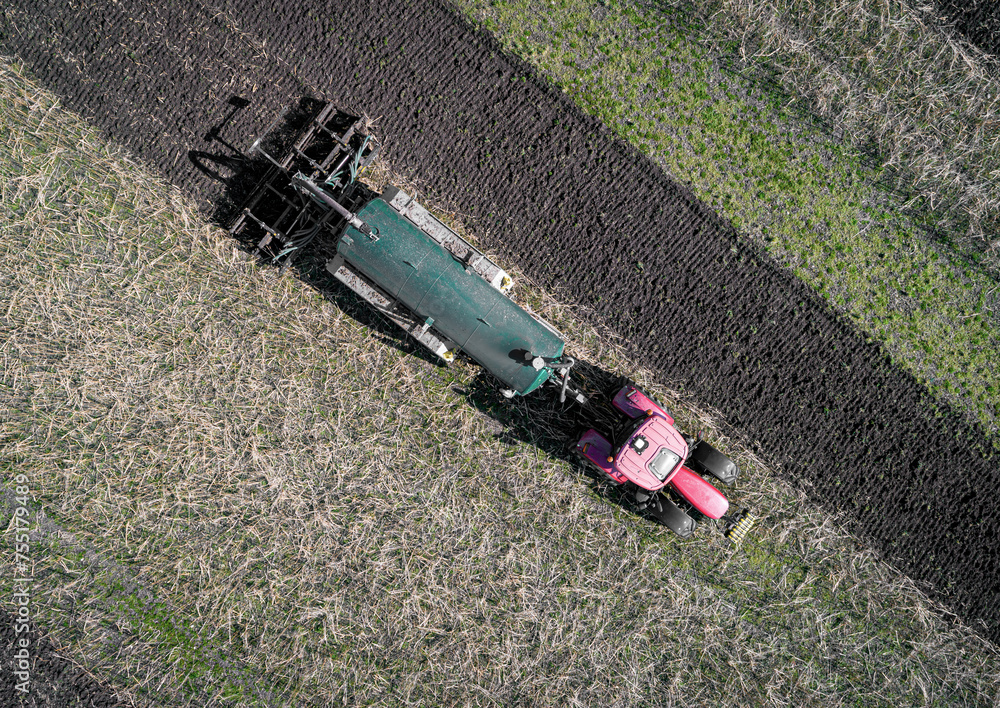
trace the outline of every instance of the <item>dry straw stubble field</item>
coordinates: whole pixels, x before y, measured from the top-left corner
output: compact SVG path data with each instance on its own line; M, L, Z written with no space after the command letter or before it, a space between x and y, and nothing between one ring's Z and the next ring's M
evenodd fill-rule
M0 68L0 199L9 218L0 247L0 470L29 477L33 502L34 617L62 651L111 684L123 701L140 705L788 705L981 705L1000 696L1000 657L993 646L948 620L911 585L713 428L713 414L652 385L687 430L702 428L745 467L733 498L763 515L754 538L736 552L708 527L689 543L632 514L583 472L552 452L561 443L525 417L541 409L523 402L496 406L478 369L465 361L446 371L433 365L334 286L320 293L247 258L226 234L205 224L180 194L100 138L11 63ZM576 314L521 279L518 296L563 329L580 358L650 384L649 372L635 371L611 337L580 325ZM8 610L10 538L4 533L1 587Z

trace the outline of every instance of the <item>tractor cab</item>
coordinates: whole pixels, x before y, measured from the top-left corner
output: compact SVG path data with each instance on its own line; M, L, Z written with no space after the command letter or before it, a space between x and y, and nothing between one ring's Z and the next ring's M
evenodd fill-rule
M667 484L676 473L688 454L688 444L677 430L663 417L650 409L626 429L627 434L612 454L613 458L612 465L619 473L645 489L657 489Z
M594 429L587 430L576 444L576 451L581 457L615 483L634 486L634 496L641 509L647 510L683 537L690 535L696 525L694 519L660 491L668 488L701 515L713 519L723 518L730 507L726 497L697 472L707 473L727 483L735 481L737 470L734 463L706 443L685 437L675 428L672 416L634 385L627 385L618 392L611 404L626 417L625 424L607 437Z

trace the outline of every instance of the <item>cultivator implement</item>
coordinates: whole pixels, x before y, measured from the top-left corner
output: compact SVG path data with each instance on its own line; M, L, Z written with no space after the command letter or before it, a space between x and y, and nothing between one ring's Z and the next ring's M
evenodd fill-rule
M255 254L268 253L274 262L282 262L286 269L296 255L324 231L335 238L346 221L353 224L356 217L351 210L357 178L375 158L380 147L376 139L365 131L366 120L360 117L346 116L327 103L308 123L288 149L278 156L271 154L258 139L247 152L248 157L263 157L270 165L242 211L230 227L232 235L239 235L250 222L256 224L263 233L255 248Z

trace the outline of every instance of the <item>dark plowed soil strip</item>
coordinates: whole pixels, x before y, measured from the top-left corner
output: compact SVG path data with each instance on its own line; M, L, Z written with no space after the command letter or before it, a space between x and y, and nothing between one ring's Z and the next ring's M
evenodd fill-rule
M653 166L532 76L528 69L432 0L262 2L163 3L14 0L4 12L0 50L19 55L39 78L113 137L208 205L222 192L191 165L188 150L216 150L200 137L226 113L225 101L236 93L254 102L228 134L244 146L280 107L310 91L376 116L394 167L411 173L493 231L501 248L534 278L589 306L631 342L639 358L723 413L731 424L830 508L848 511L848 518L915 579L932 584L935 594L971 623L985 622L987 635L1000 640L1000 595L996 571L1000 519L992 499L999 475L981 432L949 413L936 413L921 387L796 281L764 256L738 243L730 226Z
M112 691L55 651L49 640L34 629L18 633L15 628L14 617L0 610L0 705L14 707L44 706L48 708L105 708L119 705ZM21 661L27 661L27 670L22 666ZM27 647L22 645L22 640L27 640Z

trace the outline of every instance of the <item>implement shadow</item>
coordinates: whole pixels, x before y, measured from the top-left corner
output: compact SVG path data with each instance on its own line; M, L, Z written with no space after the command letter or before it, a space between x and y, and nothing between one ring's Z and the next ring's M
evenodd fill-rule
M290 261L279 263L268 252L257 249L262 231L245 228L234 234L231 229L273 164L256 147L272 155L282 155L292 148L294 140L326 103L307 95L285 109L264 132L253 146L244 151L223 137L227 127L239 121L241 112L251 104L244 99L235 95L227 101L227 110L217 123L206 131L204 138L215 150L191 149L187 153L192 165L208 179L221 183L224 190L214 201L210 219L218 226L230 232L240 249L263 266L273 267L288 277L294 277L315 290L350 317L373 332L386 345L436 365L443 366L440 360L401 332L397 326L380 315L361 298L337 281L326 269L326 263L336 255L336 239L329 236L319 238L294 262L295 268L289 268ZM359 183L354 190L356 204L363 204L379 195Z

